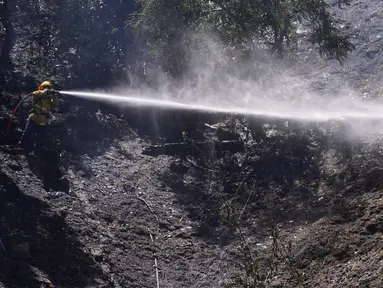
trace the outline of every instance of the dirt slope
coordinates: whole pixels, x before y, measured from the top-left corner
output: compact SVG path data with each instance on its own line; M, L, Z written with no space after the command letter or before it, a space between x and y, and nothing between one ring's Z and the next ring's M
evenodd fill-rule
M223 120L216 117L164 113L127 111L125 118L109 112L111 108L67 98L61 106L57 125L51 128L50 139L59 139L58 149L47 150L42 162L27 159L15 145L23 125L22 117L17 118L11 136L0 135L0 287L156 287L154 260L158 261L160 287L224 287L239 270L242 259L240 234L227 223L230 212L225 205L228 199L235 199L233 208L244 209L241 228L250 249L258 252L257 260L267 273L271 262L277 268L270 282L277 287L382 287L383 251L381 240L383 229L382 175L383 163L380 145L360 138L351 145L344 140L345 128L335 123L307 126L261 119L233 122L231 118ZM381 20L383 16L380 1L355 1L344 10L333 9L350 19L344 29L351 29L355 35L357 50L343 67L319 59L308 53L313 64L318 66L318 83L330 91L344 81L374 97L381 94ZM216 122L245 140L245 127L250 130L252 139L246 139L246 152L215 159L222 172L218 175L185 159L185 155L152 157L142 154L142 149L155 142L180 140L182 125L192 122ZM16 102L18 96L4 92L1 99L0 126L3 132L7 124L9 112ZM280 245L292 248L275 255L269 222L278 226ZM18 57L16 48L14 58L16 69L25 66L28 57ZM199 132L193 127L194 136L212 137L208 129ZM30 79L16 73L13 82L29 83Z
M219 283L225 263L229 256L219 248L207 244L194 233L195 228L187 213L178 202L176 193L164 184L163 177L168 172L172 159L164 155L157 158L141 155L142 149L146 143L136 134L130 132L122 138L118 140L101 155L92 157L86 155L80 156L81 166L76 163L67 167L67 176L71 188L67 191L45 191L41 182L30 170L24 156L1 153L2 193L8 198L3 203L8 209L2 210L3 228L1 232L3 243L7 250L2 263L5 272L2 276L3 282L9 287L24 285L36 287L48 279L56 287L153 287L156 281L154 277L154 252L158 258L162 286L168 287L208 287L213 282ZM20 262L29 270L28 280L22 276L24 272L8 264ZM24 224L10 222L11 214L15 218L22 218ZM17 252L17 245L23 245L27 247L25 251ZM24 225L31 226L30 230L24 231ZM155 244L151 243L150 232L155 240ZM47 238L43 247L40 238ZM72 256L74 260L63 260ZM49 257L45 262L40 258ZM88 274L82 269L89 269Z
M156 284L154 265L155 253L158 262L160 282L162 287L221 287L230 280L241 258L240 241L220 218L220 198L202 175L203 171L178 157L163 156L151 157L140 153L150 143L130 128L128 123L110 114L95 113L100 121L122 132L101 153L88 148L87 153L66 152L62 157L64 176L69 182L69 188L64 184L48 189L35 171L44 171L36 161L28 161L13 148L2 147L1 158L2 223L0 235L6 251L2 251L2 281L6 287L139 287L152 287ZM248 165L258 169L266 169L265 174L250 172L249 181L271 174L271 179L263 186L259 186L245 214L243 230L251 247L259 252L259 262L270 258L271 244L264 215L275 212L282 241L292 240L293 266L307 274L308 287L354 287L365 282L364 287L381 287L380 273L382 252L380 240L383 229L380 215L383 208L380 176L381 162L370 157L367 145L353 158L345 162L340 150L331 150L329 145L317 155L324 163L314 162L320 170L314 173L307 164L295 157L307 158L301 145L306 145L304 138L297 139L292 128L282 145L278 135L263 139L263 144L247 147L255 152ZM292 287L291 273L286 267L275 275L275 283L284 282L287 287ZM275 158L279 150L291 153L287 158ZM95 148L105 136L114 136L105 132L96 139ZM334 175L342 180L334 186L331 179ZM238 187L240 183L231 180L224 183ZM278 185L277 175L288 176ZM288 191L284 191L290 181L295 182ZM235 190L229 189L226 194L229 198ZM79 140L75 146L87 145ZM267 195L277 197L269 202ZM278 165L266 166L271 161ZM239 207L244 204L239 197ZM156 243L151 243L150 233ZM62 141L65 148L65 135Z

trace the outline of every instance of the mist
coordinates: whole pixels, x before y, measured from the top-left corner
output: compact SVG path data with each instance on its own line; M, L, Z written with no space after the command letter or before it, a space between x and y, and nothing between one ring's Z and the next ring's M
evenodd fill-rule
M284 119L295 119L301 121L322 121L337 120L344 121L353 128L350 133L357 135L381 135L383 126L383 104L376 100L368 100L365 94L360 93L354 89L337 74L321 71L313 64L290 58L280 59L275 59L265 52L254 47L246 47L246 57L243 57L244 52L240 50L228 49L210 35L194 35L184 37L193 37L195 45L190 45L186 51L188 60L183 76L178 79L170 78L159 68L149 68L147 72L151 79L151 85L137 80L129 86L122 84L111 89L92 91L78 91L64 92L73 95L105 101L120 105L148 106L171 109L193 110L214 113L243 114L249 116L261 116ZM330 80L318 86L318 75Z

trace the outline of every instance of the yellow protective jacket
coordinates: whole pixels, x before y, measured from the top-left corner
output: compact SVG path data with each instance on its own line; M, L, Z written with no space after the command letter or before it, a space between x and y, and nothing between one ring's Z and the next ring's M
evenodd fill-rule
M49 90L40 90L32 93L32 97L33 107L32 112L29 116L29 119L35 122L36 124L41 125L45 125L49 124L50 114L50 110L56 108L58 105L58 98L56 94L50 94Z

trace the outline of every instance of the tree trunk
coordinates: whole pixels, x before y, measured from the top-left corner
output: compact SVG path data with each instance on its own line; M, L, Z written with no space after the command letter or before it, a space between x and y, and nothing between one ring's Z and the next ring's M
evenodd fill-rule
M2 49L1 47L0 64L0 69L4 71L11 69L12 65L11 59L10 58L10 54L14 44L14 31L13 26L11 21L10 8L9 0L3 0L2 9L1 8L2 16L1 14L2 22L2 23L5 29L5 36L3 42Z
M280 1L276 0L272 2L272 8L273 20L274 40L273 55L275 52L278 57L282 56L284 34L283 36L283 30L281 29L278 17L279 9L279 2Z
M289 43L289 36L290 22L290 18L289 16L285 16L284 20L284 24L283 28L281 32L280 39L280 45L281 49L280 53L283 53L284 51L283 47L284 45L283 43L286 38L287 43L286 44L288 47Z

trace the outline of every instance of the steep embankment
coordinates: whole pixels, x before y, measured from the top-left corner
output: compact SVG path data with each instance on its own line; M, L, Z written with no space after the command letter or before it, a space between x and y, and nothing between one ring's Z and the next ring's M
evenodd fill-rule
M33 166L37 163L33 160L28 164L23 156L1 152L2 193L4 209L1 210L2 223L1 236L6 252L2 251L2 282L8 287L19 286L38 287L50 281L56 287L152 287L155 282L153 265L155 252L159 262L161 285L168 287L203 287L220 282L222 268L229 257L220 249L208 244L195 231L195 225L181 204L178 193L184 193L192 202L194 195L187 195L187 191L174 191L164 183L164 176L168 173L177 173L169 171L173 158L161 155L158 159L140 154L147 142L131 130L126 122L115 118L116 116L97 113L97 121L124 132L100 153L89 146L84 148L80 138L71 138L71 147L66 148L72 153L62 160L66 165L66 177L71 185L68 190L62 186L48 192L44 189L43 184L30 169L34 167L38 173L47 170ZM110 138L114 136L104 131L93 140L93 147L102 148L103 138ZM151 243L150 232L155 240L155 244ZM74 132L85 132L85 127Z
M70 187L62 185L48 192L36 174L48 170L36 168L34 161L27 162L23 155L5 153L3 145L1 155L1 189L3 197L1 236L6 251L2 251L2 282L8 287L51 285L55 287L152 287L155 283L153 263L157 255L161 285L167 287L221 287L236 270L236 263L241 260L240 240L227 223L227 211L223 204L225 199L237 198L232 209L245 207L242 230L250 246L259 250L258 261L267 263L269 258L278 263L282 260L272 256L273 246L268 238L271 221L278 223L281 246L292 240L291 260L294 266L307 276L310 288L316 281L321 287L354 286L362 280L372 287L379 287L381 263L380 239L383 228L380 215L383 208L380 176L382 165L370 151L353 151L353 161L341 143L332 142L335 137L318 134L317 127L312 127L311 137L299 135L303 128L291 126L282 133L272 134L279 130L266 130L268 137L259 136L260 144L248 146L247 157L242 170L235 162L240 155L226 159L227 166L222 163L223 178L218 178L204 168L169 156L152 157L141 154L142 149L150 143L130 128L128 123L111 115L96 113L99 124L117 128L98 134L89 147L79 138L71 138L72 147L68 147L61 163ZM276 274L276 281L293 276L288 268L281 268ZM118 136L108 146L102 146L105 136L109 139ZM244 180L250 189L241 189ZM112 131L125 131L118 135L113 135ZM102 151L93 150L90 146L102 148ZM150 234L154 237L155 244L151 243Z
M61 106L61 115L49 134L51 139L60 139L59 150L51 149L44 154L43 162L28 161L15 146L20 133L15 128L10 136L0 135L0 239L0 287L154 287L156 282L154 263L158 261L160 287L223 287L240 269L239 263L244 263L241 247L244 238L252 252L259 251L255 259L274 285L318 287L382 287L383 252L381 240L383 229L382 175L383 171L382 153L379 142L370 143L364 138L357 139L351 144L347 142L348 128L337 123L303 125L262 119L220 119L206 115L202 118L193 114L126 110L125 117L112 115L105 106L67 99ZM381 67L380 32L379 19L383 19L379 1L354 1L351 7L337 12L349 14L349 20L367 16L356 25L352 20L345 27L354 31L358 49L342 69L332 63L312 60L318 67L318 86L334 90L343 80L360 89L364 87L375 96L380 93ZM142 150L154 142L181 141L181 129L189 126L191 139L240 139L246 142L246 151L205 160L211 151L194 151L193 155L160 156L154 157L143 154ZM2 93L1 128L7 127L9 109L16 103L16 96ZM27 58L17 57L21 50L15 49L14 59L17 67L23 67ZM203 126L204 122L219 123L227 132ZM15 127L22 127L22 121L15 121Z

